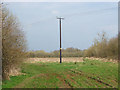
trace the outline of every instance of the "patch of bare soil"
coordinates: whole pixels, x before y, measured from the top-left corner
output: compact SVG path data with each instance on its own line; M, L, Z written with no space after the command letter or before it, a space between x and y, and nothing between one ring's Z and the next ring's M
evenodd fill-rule
M89 76L81 71L70 70L73 72L80 75L87 77L89 79L95 80L96 82L106 85L108 87L110 87L115 88L113 86L99 79L97 79L91 76Z
M41 62L59 62L61 60L58 58L29 58L25 61L28 63L32 63ZM62 58L62 62L83 62L83 58L82 57L76 58L77 57L73 57L69 58Z
M69 76L68 76L71 81L75 83L73 84L77 85L77 88L82 88L80 87L79 87L78 83L75 81L73 81L75 80L70 77L74 76L72 77L78 77L79 75L80 74L71 73L71 71L67 71L69 72ZM84 84L88 84L90 86L91 85L92 87L92 83L90 83L86 81L85 80L86 83ZM82 81L82 83L83 83L83 82Z
M60 86L60 88L80 88L79 84L72 77L75 77L78 76L78 75L75 74L72 74L69 71L68 72L63 73L66 77L64 78L60 75L59 74L55 74L59 80L63 83L64 86L63 86L62 87ZM75 86L72 85L71 83L74 83ZM70 80L68 81L68 80ZM76 86L76 87L75 87Z
M57 79L58 78L62 83L62 85L59 85L59 88L72 88L72 85L68 82L66 82L68 81L61 76L61 75L55 73L52 75L55 75Z
M75 88L80 88L78 84L72 77L73 77L77 76L70 73L68 74L67 75L67 79L68 79L78 87Z
M52 73L46 74L48 73L44 74L39 74L32 77L30 77L26 79L15 87L13 88L22 88L23 87L33 79L36 78L40 77L44 77L49 80L50 76L53 75L57 77L55 78L58 78L61 82L62 84L59 85L59 88L72 88L72 85L68 82L67 81L66 79L65 79L60 75L56 73Z

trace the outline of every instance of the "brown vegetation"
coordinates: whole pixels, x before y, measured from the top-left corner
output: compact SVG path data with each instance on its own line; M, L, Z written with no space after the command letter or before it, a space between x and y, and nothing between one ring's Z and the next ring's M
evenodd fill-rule
M118 37L114 37L109 40L107 39L106 34L104 31L102 34L98 34L99 37L96 39L95 39L94 43L91 47L86 50L84 50L84 56L91 57L98 57L105 58L114 59L118 59Z
M60 59L58 58L28 58L25 62L31 63L44 62L60 62ZM69 58L62 58L62 62L83 62L83 58L71 57Z
M20 26L16 18L17 17L14 17L3 5L2 10L2 70L3 70L2 74L3 80L7 80L5 79L9 80L9 73L11 69L16 68L20 65L23 60L25 55L26 47L25 43L24 34L21 30Z

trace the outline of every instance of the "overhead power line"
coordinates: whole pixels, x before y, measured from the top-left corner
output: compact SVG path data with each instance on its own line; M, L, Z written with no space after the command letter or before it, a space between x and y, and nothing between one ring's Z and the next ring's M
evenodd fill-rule
M66 14L61 15L68 18L74 16L83 16L93 14L100 13L104 13L105 12L106 14L106 11L118 8L116 7L111 7L113 8L109 8L97 10L85 12L74 13ZM39 23L45 20L39 20L30 24L25 25L28 26ZM52 17L46 18L45 21L49 20L50 19L55 17L53 15Z

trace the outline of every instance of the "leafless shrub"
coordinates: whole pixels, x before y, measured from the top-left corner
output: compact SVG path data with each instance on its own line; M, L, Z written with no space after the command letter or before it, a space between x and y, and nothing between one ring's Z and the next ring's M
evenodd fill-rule
M9 73L12 68L15 67L17 68L21 63L24 59L26 50L26 46L25 41L26 43L23 31L21 29L20 24L19 24L17 19L10 13L8 9L3 6L2 11L2 70L3 70L2 74L3 80L7 80L11 79L9 77Z
M102 34L98 34L99 38L97 38L94 40L94 44L89 48L86 50L85 49L84 56L93 57L110 58L108 59L118 59L118 37L114 37L109 40L108 39L105 32L102 32Z

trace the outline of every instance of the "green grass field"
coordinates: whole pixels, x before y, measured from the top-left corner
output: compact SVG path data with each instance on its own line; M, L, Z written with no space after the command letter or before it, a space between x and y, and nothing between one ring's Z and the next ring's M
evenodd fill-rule
M77 62L76 64L72 62L68 63L64 63L64 61L62 64L56 63L40 63L42 62L36 63L24 63L22 66L22 72L26 74L24 75L16 76L12 76L10 81L4 81L2 87L5 88L117 88L118 86L118 64L110 62L106 62L91 60L85 59L84 62Z

